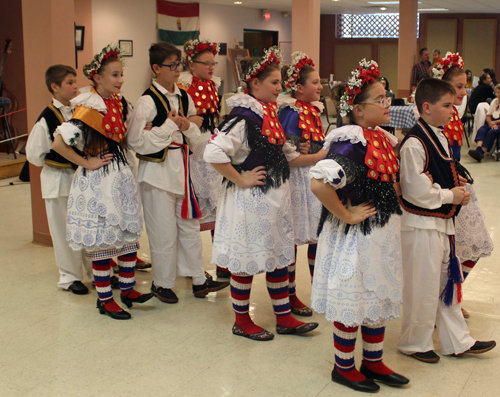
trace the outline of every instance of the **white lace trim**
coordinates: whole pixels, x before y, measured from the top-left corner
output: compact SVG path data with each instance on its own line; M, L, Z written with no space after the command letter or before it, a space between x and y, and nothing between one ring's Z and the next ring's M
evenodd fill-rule
M361 143L366 147L366 140L364 136L362 127L355 125L345 125L333 130L326 136L325 141L323 147L324 150L329 151L330 147L333 142L346 141L350 141L351 144Z
M178 83L187 88L192 84L193 77L192 73L188 71L185 71L180 74L178 81ZM212 76L212 81L214 82L216 89L218 89L221 83L221 78L217 76Z
M231 109L235 107L244 107L250 109L260 117L263 118L264 115L262 105L253 97L247 94L243 93L238 93L226 100L227 104Z
M297 100L297 99L288 94L284 95L279 95L278 98L278 108L281 110L285 108L285 107L289 107L296 111L297 113L301 113L302 112L302 108L294 106ZM311 102L311 104L319 109L320 113L323 113L324 107L323 103L318 101L313 101L315 102Z
M81 106L87 107L98 111L107 113L107 109L103 99L100 95L90 92L92 86L88 86L81 89L80 90L81 93L75 98L71 100L72 107Z

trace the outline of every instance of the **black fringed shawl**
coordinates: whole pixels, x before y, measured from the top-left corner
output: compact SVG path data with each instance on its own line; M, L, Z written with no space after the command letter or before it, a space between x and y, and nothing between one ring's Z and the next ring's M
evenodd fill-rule
M264 166L267 173L263 186L255 186L251 189L260 189L264 194L270 189L275 189L280 187L282 183L289 179L290 173L288 162L282 150L283 145L276 145L269 143L268 137L261 134L262 119L249 109L242 107L235 107L227 118L219 127L220 133L228 133L232 127L242 120L244 120L246 125L246 139L251 151L243 163L233 166L238 172L251 170L258 166ZM227 187L233 186L232 182L228 180Z
M361 143L351 144L349 141L333 143L330 152L326 158L335 160L341 166L345 173L346 177L346 186L336 191L342 203L347 207L347 200L350 199L353 206L366 202L372 204L378 212L357 225L349 225L341 221L332 214L323 206L320 220L318 228L318 237L321 232L325 221L333 222L337 225L344 225L344 234L347 234L352 227L359 228L364 235L370 234L374 228L378 227L382 228L386 225L393 214L402 215L402 213L396 192L393 186L393 182L384 182L379 179L375 180L367 177L368 172L368 168L364 163L364 156L356 156L358 161L356 161L342 154L338 153L335 146L342 146L351 145L347 153L361 152L363 149L366 154L366 148Z

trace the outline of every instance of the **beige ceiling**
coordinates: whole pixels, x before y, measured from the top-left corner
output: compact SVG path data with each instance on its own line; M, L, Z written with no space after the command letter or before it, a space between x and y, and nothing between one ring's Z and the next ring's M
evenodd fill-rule
M500 13L500 0L422 0L418 8L447 8L449 13ZM321 0L321 14L351 13L366 13L389 12L398 12L399 5L386 5L388 11L380 11L380 5L373 5L368 3L368 1L378 1L376 0L342 0L338 1L326 0ZM206 3L226 5L237 7L242 7L284 11L291 11L292 7L292 0L270 0L266 1L256 0L243 0L241 5L234 5L234 0L197 0L200 3ZM192 2L196 0L174 0L180 2Z

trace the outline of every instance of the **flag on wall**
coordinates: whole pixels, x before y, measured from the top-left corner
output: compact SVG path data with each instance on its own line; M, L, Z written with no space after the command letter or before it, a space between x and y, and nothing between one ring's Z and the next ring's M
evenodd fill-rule
M182 45L187 41L193 39L198 39L200 27L199 20L199 3L180 3L163 0L157 0L157 26L159 33L159 39L174 45Z

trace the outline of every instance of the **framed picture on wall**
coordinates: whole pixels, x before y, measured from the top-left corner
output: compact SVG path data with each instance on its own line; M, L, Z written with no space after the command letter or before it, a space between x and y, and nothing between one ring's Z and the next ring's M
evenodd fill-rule
M84 33L85 27L83 26L76 26L75 24L75 49L78 50L83 50L84 42Z
M241 87L244 83L244 78L239 61L243 58L249 56L249 49L229 49L229 54L231 62L234 77L236 85L236 87Z
M131 40L119 40L119 42L120 52L122 56L131 57L133 56L133 41Z

